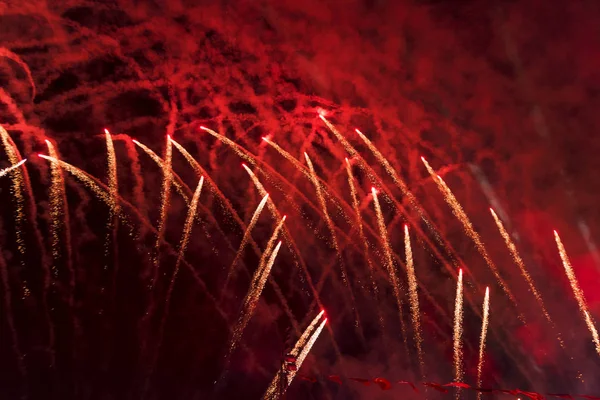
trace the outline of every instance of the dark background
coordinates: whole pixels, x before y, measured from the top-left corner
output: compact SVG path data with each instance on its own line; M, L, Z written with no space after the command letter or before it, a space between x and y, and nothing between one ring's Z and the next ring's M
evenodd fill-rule
M600 312L597 287L600 264L594 241L598 234L598 116L600 81L600 4L595 1L250 1L17 1L0 3L0 120L25 158L31 182L21 229L26 251L17 249L16 201L9 176L0 181L3 274L0 349L0 393L5 397L108 399L142 397L148 375L147 398L259 398L277 370L287 343L298 336L273 286L269 283L217 393L214 382L222 375L228 340L260 254L248 246L231 284L223 291L224 278L244 232L212 190L205 188L186 259L193 268L182 268L178 277L156 366L149 375L156 351L158 326L187 208L176 191L172 196L161 260L162 277L154 291L148 289L154 236L150 229L159 219L162 172L146 154L137 150L129 138L140 140L162 156L167 132L192 153L247 224L260 198L235 152L198 128L206 125L240 144L282 175L262 180L283 215L299 252L284 244L272 272L301 330L319 311L301 266L304 262L315 284L331 269L320 294L334 335L325 329L302 372L418 380L411 334L411 359L404 354L395 304L383 267L367 176L354 167L371 249L367 256L357 236L344 167L345 151L316 115L321 110L373 166L398 200L406 201L353 130L364 131L407 182L456 256L436 258L426 245L432 234L412 235L420 294L427 380L452 381L452 324L456 265L466 267L465 358L466 381L475 384L481 303L486 284L491 286L491 322L484 385L538 391L600 394L596 378L599 361L559 261L552 230L560 231L594 317ZM48 153L44 140L53 140L64 160L107 183L104 127L115 135L120 195L140 211L125 210L130 224L120 223L113 237L108 207L74 178L66 176L70 246L63 228L57 257L52 257L49 202L50 169L35 153ZM340 278L339 265L311 183L260 138L267 135L304 164L303 151L309 152L318 173L337 200L328 202L364 329L364 342L355 332L351 298ZM517 298L527 322L523 324L420 163L422 154L439 171L463 205ZM297 382L289 389L289 398L387 398L411 396L399 387L388 393L357 385ZM551 328L512 260L488 213L491 204L509 228L557 326ZM408 216L382 200L393 249L404 260L402 225ZM173 167L193 192L199 178L175 149ZM252 236L263 249L275 224L265 209ZM378 302L369 291L366 257L373 258L382 292ZM385 315L385 330L378 325L378 309ZM567 349L558 347L557 332L561 333ZM340 348L341 359L334 350L332 337ZM2 154L0 167L11 164Z

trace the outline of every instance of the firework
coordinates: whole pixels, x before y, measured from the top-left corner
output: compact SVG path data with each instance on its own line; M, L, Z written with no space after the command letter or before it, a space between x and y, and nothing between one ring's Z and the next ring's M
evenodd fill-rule
M600 356L600 339L595 325L590 316L583 292L580 288L579 284L563 244L556 230L554 232L554 236L564 268L580 310L583 315L586 324L592 336L596 351Z
M489 323L489 287L486 287L486 289L483 306L483 315L481 332L479 348L479 357L477 371L477 383L478 387L481 387L482 381L482 372L484 361L484 356L486 341L487 332ZM478 399L481 399L481 394L482 393L478 392Z
M295 363L297 371L299 369L306 355L300 360L301 352L309 346L308 350L306 354L310 353L310 349L320 334L321 331L327 320L328 319L323 320L313 335L314 328L320 320L324 313L323 309L312 321L302 334L289 354L296 359ZM283 374L277 374L274 378L263 396L263 400L276 400L281 393L282 378L285 379L285 390L290 385L295 375L295 371L285 371L285 364L281 367ZM310 342L312 339L312 345Z
M157 227L157 233L155 245L154 264L154 272L152 280L150 284L152 288L156 283L158 278L160 265L160 244L163 238L168 214L168 210L170 202L171 188L173 177L171 166L172 160L172 144L168 135L167 140L165 155L162 166L163 177L161 195L160 215Z
M19 162L18 163L4 169L0 170L0 177L2 177L6 175L14 170L18 168L22 165L28 160L26 159L24 159Z
M495 275L497 281L511 301L517 308L517 303L516 299L501 276L495 264L491 259L479 235L475 230L470 220L460 204L450 189L443 180L431 167L425 159L422 156L421 159L432 178L442 193L445 200L452 210L453 214L457 217L462 224L467 234L473 241L477 249L486 262L489 267Z
M355 326L360 337L363 339L363 334L362 336L360 317L357 310L355 297L351 287L345 265L337 239L334 226L329 214L322 188L311 160L306 151L304 154L310 173L310 178L315 188L315 191L327 226L329 230L331 241L336 252L341 272L341 277L344 284L348 290L352 303L352 308L355 319ZM321 286L317 286L317 291L320 291ZM321 283L324 283L325 279L321 279Z
M25 201L23 193L24 185L24 178L20 169L14 169L14 173L12 175L12 193L16 208L15 215L15 232L17 244L20 254L24 255L26 252L25 242L23 236L24 229L23 228L25 213L24 209L25 205ZM5 151L11 164L15 165L22 161L7 131L0 124L0 136ZM20 263L24 263L23 259Z
M399 312L399 316L406 355L409 355L408 349L407 336L403 313L403 303L401 293L402 287L394 266L391 247L390 247L388 235L380 204L378 200L376 188L372 188L373 202L376 214L385 261L385 265L390 278L394 294L397 304Z
M500 233L504 240L516 265L519 267L522 275L528 284L531 291L534 295L547 321L554 327L554 324L545 306L542 296L538 291L529 273L526 268L522 259L520 256L516 247L510 236L499 218L492 208L489 209L495 221ZM559 340L561 341L559 333Z
M462 363L462 356L463 358L462 349L463 315L463 270L460 268L457 283L456 297L455 300L454 320L453 343L453 356L454 362L455 382L462 382L464 374Z
M418 294L418 289L414 266L414 262L413 258L408 225L404 225L405 243L405 248L407 273L409 292L409 296L413 326L421 376L424 378L424 365L422 343L423 342L420 321L420 316Z
M251 318L271 270L282 243L281 240L271 254L267 262L259 266L255 273L247 294L244 300L241 313L235 328L233 330L233 336L229 346L228 357L229 358L235 349L240 340L244 330Z
M223 286L223 294L226 289L230 279L235 267L245 248L250 238L251 232L256 224L265 205L269 197L268 193L264 195L264 196L259 204L256 209L245 231L241 242L239 248L233 261L229 269L225 282Z
M170 306L170 302L182 260L184 259L185 251L189 242L190 237L192 230L198 204L201 192L203 186L204 178L201 177L192 198L189 206L181 240L179 246L179 250L176 262L166 295L165 300L164 310L159 327L158 340L152 361L150 364L150 371L147 376L146 387L145 392L149 384L149 380L155 367L156 362L162 345L165 325L167 320Z

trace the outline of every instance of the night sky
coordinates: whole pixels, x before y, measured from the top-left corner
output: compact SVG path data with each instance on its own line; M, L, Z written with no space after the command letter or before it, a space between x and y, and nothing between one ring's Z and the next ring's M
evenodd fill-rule
M465 271L464 338L464 380L475 386L484 288L489 285L492 303L482 386L600 396L600 359L567 280L552 232L556 229L564 242L593 319L600 319L599 187L600 149L600 4L596 1L355 0L201 1L179 0L49 1L0 1L0 121L27 164L0 180L0 397L8 399L258 399L263 395L286 354L323 305L330 320L299 372L320 378L314 383L296 379L287 392L287 399L369 399L418 398L407 385L384 391L344 380L342 386L321 378L331 375L421 382L408 301L403 225L409 224L418 286L426 381L453 381L453 316L458 267ZM280 215L286 215L286 234L261 297L236 349L227 357L232 334L262 253L279 220L265 206L239 258L235 259L246 228L262 197L241 163L256 173ZM62 160L86 172L108 191L109 179L104 128L111 132L115 147L120 215L79 179L63 170L64 191L52 192L52 177L46 140L53 144ZM512 304L422 164L422 155L443 178L463 207L518 303ZM370 189L377 188L403 294L407 355ZM197 173L177 148L172 148L173 183L160 230L164 172L133 140L139 141L165 159L168 135L184 147L205 171ZM549 324L510 254L489 213L492 206L506 226L555 323ZM205 178L188 246L180 264L177 260L189 201L201 175ZM314 165L332 225L323 212L314 183L262 137L282 147L306 169L305 151ZM416 208L354 129L362 131L386 158L417 200ZM361 241L344 159L350 162L367 244ZM251 162L200 127L210 128L231 140L252 156ZM351 155L318 115L325 116L357 151ZM0 146L0 169L12 165L4 146ZM428 398L453 398L429 389ZM380 292L373 293L369 264Z

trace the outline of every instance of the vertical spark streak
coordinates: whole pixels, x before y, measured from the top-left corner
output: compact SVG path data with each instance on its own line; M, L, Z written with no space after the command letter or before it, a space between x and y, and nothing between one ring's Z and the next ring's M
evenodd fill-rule
M479 358L477 372L477 386L481 388L482 382L482 372L484 361L484 356L486 341L487 332L489 323L489 287L486 287L486 289L483 306L483 315L481 332L479 350ZM481 400L481 392L478 392L477 398Z
M2 177L14 170L18 168L22 165L28 160L26 159L24 159L22 160L16 164L10 166L1 170L0 171L0 177Z
M372 290L376 300L379 298L379 289L376 282L374 274L374 267L371 260L369 246L364 231L363 223L360 211L360 206L352 172L349 160L346 157L346 169L349 187L352 200L352 204L356 217L356 222L358 227L359 237L363 245L364 254L368 267L370 281ZM383 315L380 308L377 307L380 326L383 333L385 331Z
M455 302L454 320L453 343L453 349L454 351L453 356L454 362L455 382L462 382L463 377L462 358L462 353L463 311L463 273L462 268L459 271Z
M570 282L575 298L582 313L586 324L592 336L596 351L600 356L600 339L596 328L589 314L589 311L585 299L584 294L580 287L569 259L564 246L556 230L554 231L555 241L556 241L559 252L566 274Z
M184 259L185 251L188 245L194 222L201 192L203 185L204 177L201 177L191 200L188 210L182 236L179 247L179 250L175 266L173 272L166 295L164 309L159 327L156 349L150 364L150 370L147 376L146 389L147 390L149 384L149 380L153 372L159 355L163 340L165 327L169 312L170 302L181 263Z
M228 271L225 282L223 286L222 297L226 290L230 279L232 275L236 265L239 259L242 255L245 248L251 236L251 232L256 224L265 205L269 197L268 193L264 195L264 196L259 204L256 209L245 231L241 242L239 248L233 261Z
M271 254L266 264L259 266L255 273L242 307L242 311L233 332L232 339L229 348L227 359L229 358L237 346L248 323L253 315L253 313L269 275L278 253L282 242L280 241Z
M21 263L24 268L24 257L26 252L26 248L23 233L23 226L25 215L24 209L25 205L25 201L23 193L24 185L24 178L22 173L19 169L15 169L12 175L12 193L16 208L15 213L15 232L16 240L19 252L23 257L21 257ZM16 164L21 161L6 130L0 124L0 135L4 149L11 164Z
M399 311L399 315L405 350L408 357L409 356L407 335L403 312L403 303L401 294L402 286L397 274L394 266L391 248L387 231L380 204L378 198L376 189L372 187L373 202L376 214L380 236L382 244L385 261L385 265L388 272Z
M528 284L531 291L535 297L542 310L543 314L548 322L554 326L554 324L546 308L542 297L535 285L532 278L527 270L521 257L520 256L516 247L510 236L506 230L502 222L492 208L490 208L491 213L495 221L499 231L507 246L515 263L519 268L522 275ZM560 339L561 343L562 339Z
M64 178L60 164L52 162L51 167L50 206L51 225L50 228L51 243L53 259L54 263L52 269L55 278L58 278L59 272L56 264L61 257L61 231L64 231L64 240L66 251L66 266L69 277L69 286L68 303L70 308L73 309L74 305L75 273L72 263L72 253L69 217ZM58 153L50 141L46 140L49 155L58 160ZM73 326L75 329L79 325L76 321L76 317L75 312L72 312L73 320Z
M116 291L116 282L118 270L118 243L117 245L119 203L118 198L118 184L117 163L113 140L109 131L104 129L106 141L107 153L107 170L109 194L114 204L114 211L110 210L109 218L107 222L107 229L105 241L105 270L108 270L111 260L113 265L112 286L111 290ZM110 258L112 249L112 261Z
M333 222L330 217L322 190L322 188L311 160L307 153L305 151L304 155L310 172L309 176L315 188L316 195L322 210L323 215L331 237L332 243L337 255L340 267L342 280L349 292L351 298L353 311L355 319L355 327L360 337L363 338L361 330L361 324L360 317L357 310L355 297L351 286L349 280L345 265L335 232Z
M412 251L409 232L408 225L404 225L405 241L406 265L409 290L409 296L415 340L419 362L421 377L425 378L423 354L422 344L423 340L420 323L420 316L418 294L418 287L415 273L413 256Z
M157 230L157 235L155 247L154 264L154 275L151 283L152 287L157 284L158 274L159 276L160 252L160 244L164 235L165 227L167 219L170 201L171 188L173 177L171 168L172 160L172 144L169 136L167 136L165 156L162 164L163 170L163 177L161 195L160 215Z
M424 157L420 157L429 173L440 190L441 191L446 202L450 207L453 213L459 220L462 224L466 233L473 241L478 251L492 271L497 281L505 293L509 298L513 304L517 307L517 303L516 299L507 285L501 276L496 266L490 257L484 245L480 236L475 230L470 220L460 204L450 189L443 180L431 167ZM521 314L520 319L524 318Z

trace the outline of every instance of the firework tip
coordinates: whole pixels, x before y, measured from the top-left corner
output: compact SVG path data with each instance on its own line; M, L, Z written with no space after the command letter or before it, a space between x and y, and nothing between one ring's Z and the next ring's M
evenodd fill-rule
M287 217L287 215L284 215L282 218L283 221L285 221Z
M355 128L355 132L360 135L363 135L361 131L359 129Z
M46 144L51 144L51 142L47 139L45 139Z
M104 129L105 134L109 134L111 133L107 130L109 129L104 128Z
M374 186L371 188L372 193L375 195L379 192L378 191Z

